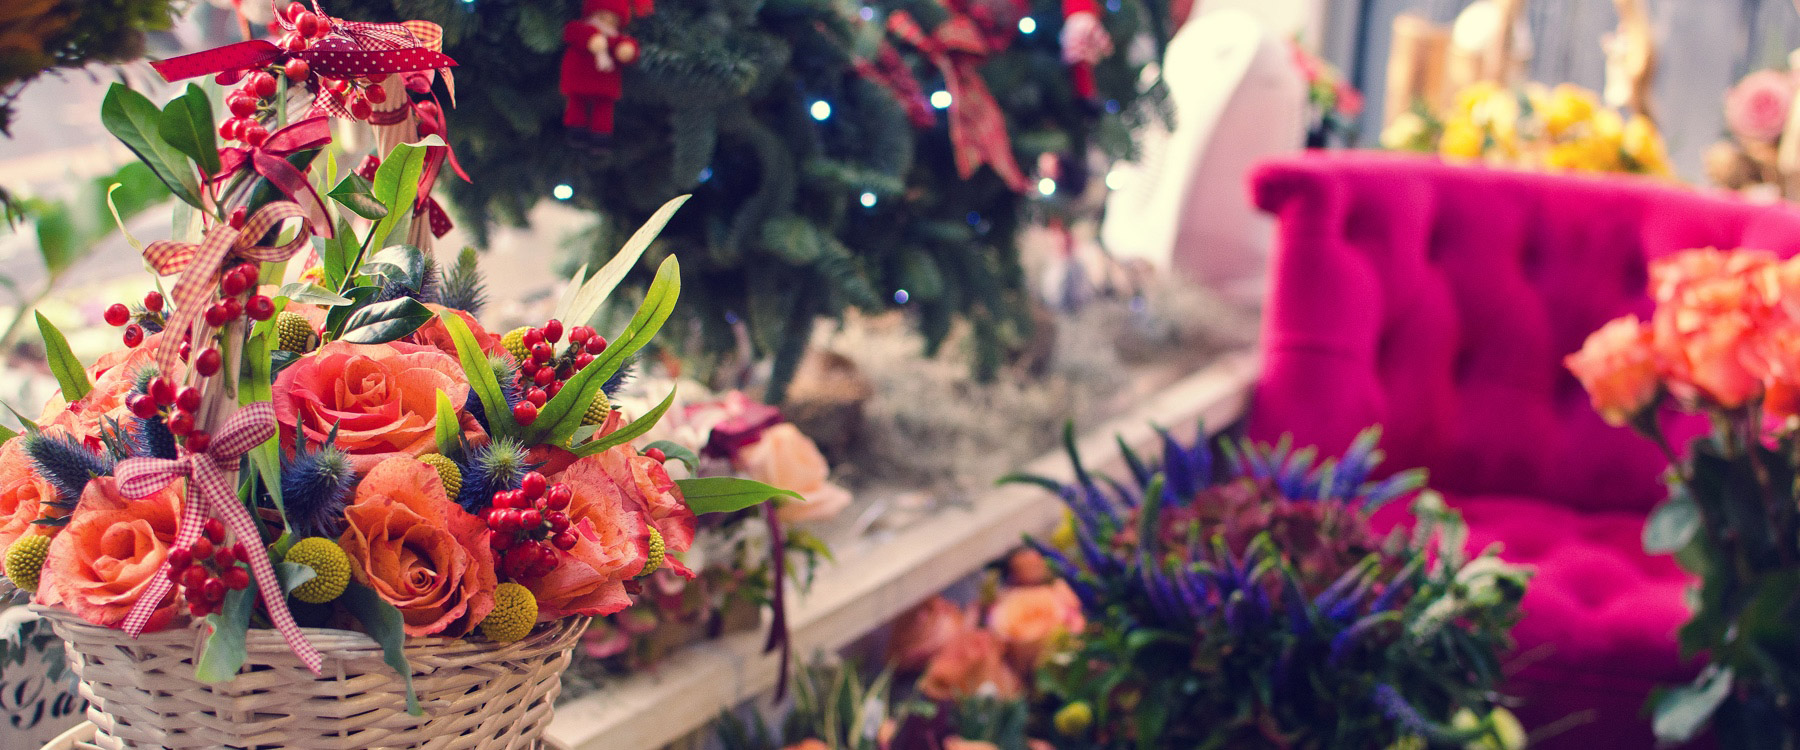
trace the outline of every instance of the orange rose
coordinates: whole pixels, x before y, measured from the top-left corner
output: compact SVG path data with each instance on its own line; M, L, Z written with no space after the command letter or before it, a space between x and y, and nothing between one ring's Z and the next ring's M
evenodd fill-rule
M919 684L921 691L932 700L948 700L987 695L1009 700L1023 695L1023 683L1006 663L1002 645L990 631L972 630L956 639L931 659Z
M323 442L333 429L337 429L337 447L348 454L359 473L395 456L416 456L435 450L436 394L441 390L458 409L464 433L473 440L482 436L473 416L459 412L470 391L457 360L431 348L407 344L358 345L333 341L284 369L274 385L274 406L285 433L302 435L313 443Z
M913 672L924 668L931 659L950 644L976 627L972 615L942 596L935 596L902 615L894 624L888 650L889 661L902 671Z
M696 532L697 518L687 505L662 463L637 453L636 448L623 444L591 457L624 495L628 508L643 514L647 522L655 526L663 538L669 554L664 566L690 579L694 575L680 561L675 553L686 552L691 546Z
M1740 251L1724 254L1711 249L1686 252L1652 264L1652 286L1659 303L1652 321L1652 346L1673 391L1685 398L1705 397L1725 408L1735 408L1759 393L1763 373L1758 372L1760 335L1775 311L1769 289L1774 256L1756 251Z
M37 594L40 604L63 606L91 624L117 628L154 579L163 564L176 534L184 485L178 481L144 500L128 500L119 494L116 481L109 476L89 480L78 503L74 520L54 537L49 549ZM161 629L174 617L179 601L173 588L153 615L147 630Z
M604 453L579 459L550 481L567 484L573 497L566 512L577 535L577 546L558 555L558 564L552 572L540 578L521 580L537 597L540 621L576 614L601 615L616 613L632 603L623 583L641 573L649 555L649 522L608 468L618 468L620 447Z
M23 440L13 439L0 446L0 552L4 550L20 538L32 534L49 535L53 529L33 523L38 519L50 515L60 516L63 512L45 513L56 510L45 505L56 498L55 490L34 470L23 448ZM0 574L4 574L3 561L0 561Z
M463 320L483 352L490 354L505 352L501 337L486 330L472 315L465 311L448 308L437 304L427 303L424 305L434 313L432 318L410 336L410 340L423 345L431 346L453 357L457 356L455 345L441 316L446 311L454 313Z
M1079 632L1085 627L1079 600L1065 582L1058 580L1045 585L1008 588L1001 591L989 612L989 626L1005 644L1015 666L1026 671L1036 665L1050 641L1059 634Z
M1581 350L1566 357L1565 364L1589 393L1594 407L1609 424L1620 426L1651 404L1655 398L1659 385L1656 358L1651 347L1652 339L1650 330L1642 325L1636 316L1627 316L1610 322L1588 337Z
M381 461L358 485L354 500L345 510L347 528L338 541L351 560L354 580L372 589L401 612L407 636L461 636L471 631L494 607L493 593L497 585L493 556L486 540L486 525L447 498L433 468L415 459L400 457Z
M828 481L829 466L816 444L793 424L785 422L766 428L758 441L743 448L736 455L736 460L751 479L801 494L806 499L797 501L786 497L778 512L781 521L787 522L828 519L834 516L850 503L851 497L847 490Z
M139 347L110 351L100 357L86 372L93 389L83 398L71 404L65 401L60 393L50 399L36 423L43 427L57 426L66 428L93 448L101 448L100 429L108 417L126 425L129 414L123 402L135 384L139 372L146 367L153 367L156 350L163 334L152 334ZM183 370L178 367L175 374L179 377Z

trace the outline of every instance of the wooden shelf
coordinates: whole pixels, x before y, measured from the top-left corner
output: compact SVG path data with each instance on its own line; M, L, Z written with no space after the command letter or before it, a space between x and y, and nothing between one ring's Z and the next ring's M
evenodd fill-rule
M795 655L839 649L1017 547L1023 534L1047 534L1062 517L1062 504L1038 488L1005 485L981 494L967 509L951 509L875 542L838 546L837 563L821 569L809 593L790 604L789 615ZM726 710L774 689L779 657L761 653L763 633L750 631L688 646L657 665L654 673L634 675L558 707L548 734L570 750L656 750L699 730ZM1155 455L1152 422L1189 435L1197 421L1224 427L1241 416L1256 369L1253 354L1234 354L1160 391L1135 411L1080 436L1079 448L1094 469L1117 470L1115 434ZM1058 450L1031 463L1022 469L1061 480L1072 477L1065 456Z

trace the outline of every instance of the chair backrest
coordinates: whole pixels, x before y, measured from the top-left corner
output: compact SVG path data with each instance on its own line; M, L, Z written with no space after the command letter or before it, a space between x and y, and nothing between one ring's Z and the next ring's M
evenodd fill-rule
M1445 165L1433 159L1366 151L1266 162L1252 176L1254 201L1279 221L1263 335L1264 368L1253 398L1250 432L1264 440L1291 431L1299 444L1340 451L1359 429L1381 423L1388 468L1427 467L1434 486L1453 493L1533 495L1585 510L1646 510L1664 496L1659 470L1666 464L1648 440L1601 422L1560 360L1607 320L1628 313L1648 314L1647 261L1692 247L1755 247L1790 255L1800 248L1800 209L1746 203L1637 179L1558 176Z

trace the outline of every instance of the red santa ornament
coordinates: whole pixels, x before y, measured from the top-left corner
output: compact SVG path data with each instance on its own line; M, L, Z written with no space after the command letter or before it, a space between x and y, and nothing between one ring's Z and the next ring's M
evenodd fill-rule
M633 18L648 15L652 9L652 0L583 0L582 17L566 24L564 30L565 47L559 88L567 100L563 124L577 135L605 139L612 134L614 106L622 94L623 68L638 61L639 43L622 30Z
M1096 97L1096 87L1093 75L1093 66L1113 53L1113 43L1100 18L1098 4L1093 0L1062 0L1064 21L1060 40L1064 62L1070 66L1071 79L1077 94L1086 100Z

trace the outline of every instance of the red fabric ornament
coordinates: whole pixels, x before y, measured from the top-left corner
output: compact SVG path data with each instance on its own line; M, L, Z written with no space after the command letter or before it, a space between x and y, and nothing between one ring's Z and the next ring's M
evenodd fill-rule
M1092 66L1112 52L1112 44L1103 27L1099 24L1100 10L1096 0L1062 0L1063 30L1061 41L1064 60L1069 66L1072 87L1080 98L1092 100L1098 95Z
M624 33L624 28L634 18L646 15L653 11L653 0L583 0L582 18L566 23L563 34L565 46L559 88L567 100L563 124L571 130L609 137L613 130L614 105L622 95L623 67L635 63L639 57L640 49L637 41Z
M1012 190L1023 192L1030 186L1013 154L1004 116L980 74L979 67L990 53L974 21L952 11L948 18L928 34L907 11L894 11L888 18L888 31L923 53L944 76L946 89L951 96L949 128L958 174L966 180L984 163L991 167Z

